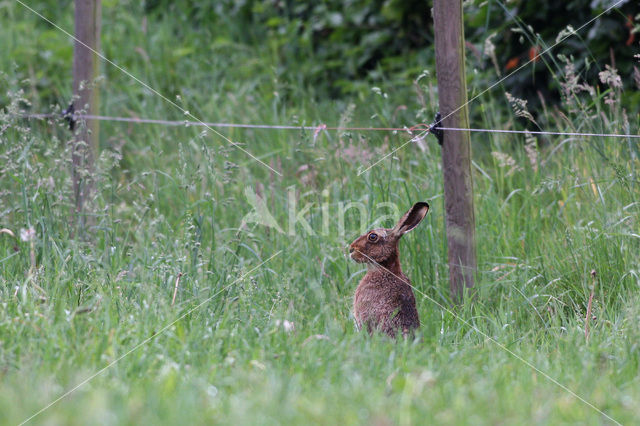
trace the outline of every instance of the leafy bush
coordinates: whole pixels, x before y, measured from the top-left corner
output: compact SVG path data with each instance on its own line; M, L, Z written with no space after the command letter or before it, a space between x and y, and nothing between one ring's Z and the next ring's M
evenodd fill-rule
M382 72L386 74L417 75L426 64L426 52L423 48L432 43L430 14L428 3L414 0L403 2L395 0L362 0L314 2L288 1L255 1L237 2L228 0L219 2L197 1L174 2L155 0L146 3L146 11L155 14L180 15L213 41L228 37L235 41L250 44L261 44L273 54L280 71L294 81L302 82L320 93L327 93L333 96L352 92L358 88L358 81L370 75L380 77ZM298 79L294 73L303 78Z
M467 27L476 28L468 36L472 41L477 37L486 39L487 35L491 38L490 42L495 45L496 70L498 74L505 75L514 71L531 59L533 63L520 72L515 73L504 82L505 87L515 95L526 98L535 105L539 105L539 94L553 102L557 101L561 92L558 82L567 77L565 73L565 64L569 61L576 65L574 71L592 85L598 84L598 73L604 70L607 64L617 68L625 81L625 89L634 88L634 53L638 52L640 8L638 2L624 1L611 11L599 16L603 12L617 2L611 1L594 1L587 4L578 0L563 2L529 2L520 0L512 2L491 1L480 7L467 23ZM629 97L624 101L637 106L638 98ZM541 56L537 55L557 44L549 53Z
M280 72L291 81L306 85L321 94L326 93L334 97L354 92L363 86L358 81L369 78L377 80L386 78L410 80L429 64L433 63L433 31L429 2L388 0L331 0L319 2L260 0L210 2L199 0L172 1L152 0L145 3L145 11L155 15L179 16L189 30L195 29L211 40L229 39L242 43L262 45L273 55ZM570 34L612 5L612 1L595 1L587 5L578 0L566 2L503 2L499 1L465 1L465 21L469 63L483 69L492 61L498 75L504 75L520 66L560 38ZM636 48L637 15L640 11L637 2L625 1L618 8L600 17L578 34L570 37L547 55L538 59L525 71L517 73L505 82L507 90L536 103L539 91L553 99L559 99L558 85L554 83L554 75L563 75L563 63L556 58L558 53L573 57L581 72L594 84L605 64L615 65L624 76L631 76L633 72L633 53ZM486 49L494 44L495 50Z

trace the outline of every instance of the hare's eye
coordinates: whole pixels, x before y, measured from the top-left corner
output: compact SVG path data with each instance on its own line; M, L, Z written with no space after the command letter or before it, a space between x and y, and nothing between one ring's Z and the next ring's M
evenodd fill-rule
M372 232L368 236L368 240L371 242L376 242L378 240L378 236L377 234Z

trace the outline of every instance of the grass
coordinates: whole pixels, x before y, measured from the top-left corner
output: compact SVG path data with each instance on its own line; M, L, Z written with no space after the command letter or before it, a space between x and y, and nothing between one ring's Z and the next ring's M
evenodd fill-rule
M0 57L5 113L0 118L0 189L1 229L35 229L33 245L0 233L0 424L18 424L145 340L151 340L33 419L34 424L319 423L471 423L610 423L607 418L496 345L495 340L619 422L631 423L640 416L639 360L640 270L638 147L635 141L552 137L531 142L519 136L473 134L475 198L479 263L476 302L444 311L430 299L449 307L440 153L435 141L409 145L359 177L357 172L408 139L407 135L372 133L320 134L293 131L229 130L224 132L282 174L282 178L202 129L101 123L102 155L96 172L97 192L91 208L94 226L84 237L74 238L70 219L69 134L63 123L24 122L16 114L30 102L33 110L48 109L41 99L69 98L70 43L15 5L4 6L0 34L11 54ZM137 20L141 15L105 4L105 54L204 119L248 123L402 125L430 119L437 106L427 90L422 105L408 81L405 88L382 81L352 100L320 101L272 70L277 58L252 47L210 44L188 38L176 49L171 22L157 22L150 41ZM397 342L356 332L350 314L352 294L364 270L344 257L344 247L361 232L355 208L345 214L344 233L335 217L346 202L364 203L369 226L390 211L377 207L388 201L403 210L419 199L433 204L427 220L401 242L404 269L417 288L422 326L415 340ZM569 88L562 104L537 113L537 125L548 130L625 132L624 94L613 88L590 94ZM111 68L103 68L102 113L180 119L182 114ZM535 128L512 110L500 89L471 105L472 122L476 127ZM290 192L299 206L314 203L306 215L312 234L298 224L291 235L252 222L241 227L241 218L252 210L244 193L248 187L259 193L281 229L289 230ZM585 340L584 319L592 285L591 270L598 271L589 340ZM481 91L492 77L470 72L470 92ZM71 17L55 10L61 25L71 28ZM627 112L630 131L637 131L638 117ZM323 202L331 218L324 232ZM172 300L177 275L181 274L175 305ZM286 332L282 320L294 322L295 330ZM432 74L421 81L426 87L436 81ZM281 253L260 268L251 270L276 253ZM155 338L155 333L185 314ZM150 61L132 46L142 47Z

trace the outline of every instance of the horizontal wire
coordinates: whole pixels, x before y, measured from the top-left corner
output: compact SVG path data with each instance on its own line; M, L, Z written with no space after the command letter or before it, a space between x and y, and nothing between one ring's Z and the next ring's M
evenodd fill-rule
M276 129L285 130L312 130L316 131L325 130L341 130L364 131L401 131L424 130L428 129L430 125L424 124L419 124L410 128L408 127L345 127L341 126L337 127L330 127L323 124L315 126L277 125L259 124L224 123L218 122L203 122L183 120L184 121L128 117L116 117L100 115L74 114L68 117L78 119L104 121L124 122L144 124L154 124L172 126L204 126L234 128ZM53 114L27 114L22 116L24 118L31 118L40 119L53 118L61 115Z
M640 135L628 134L591 133L569 132L541 131L517 130L494 129L472 128L461 128L439 127L439 129L446 131L466 131L473 132L496 133L528 134L541 135L575 136L602 137L634 138L640 138Z
M410 133L419 130L428 132L433 125L422 123L409 127L348 127L344 126L332 127L322 124L315 126L276 125L262 124L249 124L235 123L168 120L143 118L79 114L74 114L70 116L74 119L121 122L144 124L154 124L158 125L195 127L199 126L212 127L256 129L291 130L306 130L318 132L325 130L350 131L406 131ZM519 134L565 136L604 137L640 139L640 135L632 134L594 133L546 131L471 128L437 127L444 131L462 131L488 133ZM34 119L42 119L59 117L59 114L24 114L21 118Z

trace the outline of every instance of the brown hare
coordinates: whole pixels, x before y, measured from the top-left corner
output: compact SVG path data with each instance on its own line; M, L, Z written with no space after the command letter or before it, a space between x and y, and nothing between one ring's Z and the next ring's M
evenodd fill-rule
M416 227L426 215L430 206L425 202L418 202L406 212L393 229L380 228L372 230L356 239L350 246L349 250L351 258L359 263L364 263L368 264L368 270L356 289L354 299L354 315L358 329L366 328L371 333L375 330L381 331L395 338L400 331L405 338L412 330L419 328L420 324L415 298L409 279L402 273L399 257L398 242L403 235Z

